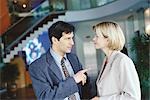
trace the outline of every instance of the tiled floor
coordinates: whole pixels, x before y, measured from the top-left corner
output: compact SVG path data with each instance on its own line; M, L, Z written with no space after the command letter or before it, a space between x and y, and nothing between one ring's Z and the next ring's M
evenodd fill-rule
M0 100L36 100L36 98L34 94L33 89L30 87L26 88L17 89L16 93L15 91L10 93L6 92L2 94L1 93Z

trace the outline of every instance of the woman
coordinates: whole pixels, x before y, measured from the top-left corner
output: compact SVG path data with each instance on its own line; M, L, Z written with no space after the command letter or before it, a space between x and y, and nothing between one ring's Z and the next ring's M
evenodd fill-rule
M97 81L96 83L98 92L98 96L96 96L91 100L140 100L141 98L140 85L138 75L136 71L135 67L132 61L129 57L119 51L123 49L123 47L125 43L125 38L123 33L119 25L113 22L102 22L98 24L94 26L93 25L93 29L96 33L95 37L93 39L95 46L96 49L100 49L104 52L106 56L103 63L102 68L99 75L98 76Z

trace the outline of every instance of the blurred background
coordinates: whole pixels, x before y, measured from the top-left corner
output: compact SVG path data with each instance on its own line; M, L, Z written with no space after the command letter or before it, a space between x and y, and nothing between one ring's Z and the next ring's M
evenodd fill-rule
M35 60L39 58L42 54L46 52L51 44L48 38L48 28L55 22L60 20L68 22L74 25L76 29L74 38L75 44L73 48L72 52L77 54L84 68L92 68L92 71L88 72L88 74L91 80L91 88L92 94L96 93L95 81L97 77L98 72L101 68L102 60L103 62L104 54L99 50L95 50L92 40L94 33L92 30L92 26L98 22L108 20L115 21L120 24L121 28L123 29L126 40L125 48L121 51L126 54L133 60L137 70L140 79L142 95L142 100L150 100L150 0L0 0L0 100L12 100L10 99L18 100L32 100L36 99L32 87L32 83L28 72L28 68L31 63Z

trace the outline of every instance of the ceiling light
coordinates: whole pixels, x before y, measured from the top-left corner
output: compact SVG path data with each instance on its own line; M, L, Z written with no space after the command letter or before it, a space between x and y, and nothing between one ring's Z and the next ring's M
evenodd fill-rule
M16 4L17 2L17 0L13 0L13 3Z
M25 8L28 6L25 4L23 4L22 7Z
M145 31L146 31L146 35L147 33L150 37L150 24L148 26L147 24Z
M144 18L145 22L145 30L146 34L150 35L150 8L148 8L144 11L144 15L145 19Z

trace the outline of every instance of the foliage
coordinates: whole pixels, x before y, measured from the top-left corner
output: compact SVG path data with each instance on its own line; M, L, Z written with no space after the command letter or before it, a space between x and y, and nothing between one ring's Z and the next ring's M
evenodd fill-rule
M141 86L141 90L143 95L148 94L150 86L150 78L149 67L150 69L149 62L149 58L150 42L150 37L144 34L143 35L135 36L132 40L132 44L131 51L134 51L136 54L136 61L134 61L137 69L137 71L139 75Z
M3 68L2 66L1 73L1 78L2 82L10 83L15 81L17 78L18 80L19 72L18 68L16 64L12 64L8 63L10 64L5 64Z

